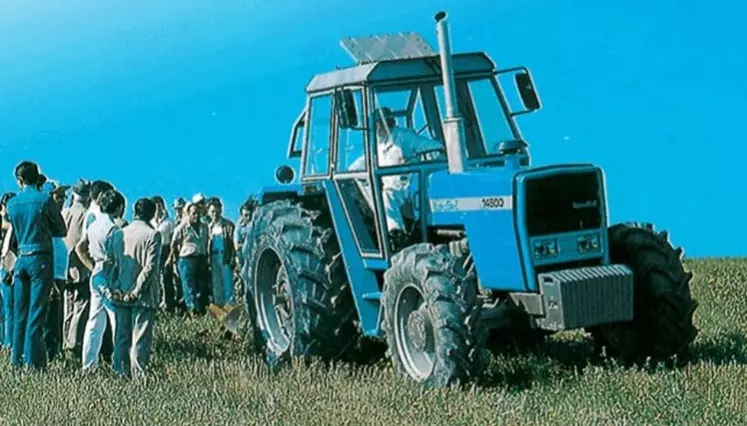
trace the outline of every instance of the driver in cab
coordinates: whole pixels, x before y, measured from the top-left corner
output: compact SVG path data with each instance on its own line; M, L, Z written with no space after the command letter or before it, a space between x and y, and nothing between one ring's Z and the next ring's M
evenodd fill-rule
M444 149L443 143L420 135L413 129L398 126L391 109L386 106L375 110L378 161L380 167L390 167L420 161L419 156L426 152ZM409 195L410 175L392 175L382 177L383 199L388 231L395 246L401 244L406 237L405 226L400 207L408 200ZM349 170L365 170L365 156L361 156L351 165Z

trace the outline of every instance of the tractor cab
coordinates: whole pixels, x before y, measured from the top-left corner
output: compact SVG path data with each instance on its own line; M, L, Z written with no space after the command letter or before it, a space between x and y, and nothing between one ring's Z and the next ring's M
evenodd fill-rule
M490 58L483 52L449 55L454 82L448 91L444 87L441 56L416 33L397 33L366 37L353 37L342 40L341 45L356 62L354 66L315 76L307 87L307 102L293 127L288 156L300 158L300 182L305 185L332 179L337 187L361 256L374 259L386 259L394 251L393 240L399 238L403 245L417 241L427 241L427 178L432 172L449 169L450 157L457 157L467 169L504 166L509 153L518 167L529 165L529 154L514 117L535 110L540 106L528 70L524 67L498 71ZM505 73L515 73L515 82L525 106L524 110L512 111L497 77ZM463 122L463 137L457 141L458 151L449 148L447 142L450 138L445 121L451 116L460 117Z

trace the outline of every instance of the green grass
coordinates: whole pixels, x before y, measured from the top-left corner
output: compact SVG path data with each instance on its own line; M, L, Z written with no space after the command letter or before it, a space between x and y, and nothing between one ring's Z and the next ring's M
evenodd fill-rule
M423 391L398 379L388 364L365 368L342 364L331 367L294 365L273 375L264 367L258 356L247 351L247 343L222 340L213 319L188 320L162 317L157 325L152 377L145 383L120 381L105 371L90 377L78 373L78 364L68 359L56 360L44 375L12 372L5 357L0 372L0 425L85 424L117 425L276 424L330 425L345 424L407 424L414 425L489 424L546 425L555 424L604 425L690 424L695 425L747 425L747 298L744 291L747 280L747 260L688 260L686 266L696 273L692 291L701 304L694 317L700 332L694 344L694 360L683 368L669 369L662 367L635 369L592 363L590 341L581 333L567 332L554 335L546 344L530 353L492 358L485 386Z

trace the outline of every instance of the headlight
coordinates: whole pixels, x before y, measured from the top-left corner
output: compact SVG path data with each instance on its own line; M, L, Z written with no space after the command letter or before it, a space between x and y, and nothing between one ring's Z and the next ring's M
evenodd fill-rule
M587 234L589 235L584 235L577 238L577 244L578 252L581 253L599 252L601 248L600 239L599 234Z
M542 259L557 256L558 252L558 245L557 240L553 239L551 240L547 240L535 241L533 245L535 259Z

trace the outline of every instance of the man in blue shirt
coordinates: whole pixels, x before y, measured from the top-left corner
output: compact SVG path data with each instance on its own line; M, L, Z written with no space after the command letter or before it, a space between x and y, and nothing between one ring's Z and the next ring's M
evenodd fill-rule
M18 244L17 259L14 270L14 311L13 342L11 362L14 367L20 367L23 362L29 367L40 369L45 367L47 362L46 351L43 338L44 322L46 318L47 303L53 280L52 255L52 238L66 236L66 227L58 205L48 193L38 190L39 168L35 163L24 161L17 166L14 173L21 192L7 202L7 215Z

